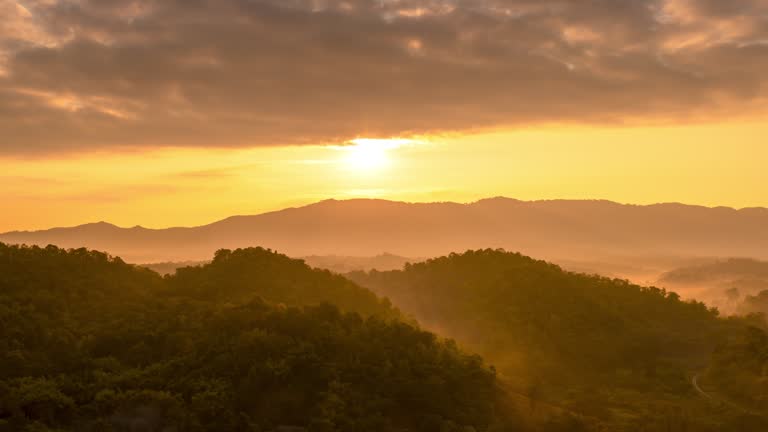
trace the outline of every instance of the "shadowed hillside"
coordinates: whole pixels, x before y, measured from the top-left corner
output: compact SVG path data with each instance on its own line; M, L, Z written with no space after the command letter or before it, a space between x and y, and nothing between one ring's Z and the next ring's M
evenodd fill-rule
M342 276L326 270L312 269L304 261L295 259L261 248L234 249L217 251L211 263L198 266L178 268L175 273L165 278L167 288L171 294L206 300L215 300L219 302L243 303L258 297L275 304L284 304L294 306L315 305L327 302L332 303L347 311L357 312L367 316L374 315L384 318L399 318L399 313L391 307L389 300L379 298L369 290L362 288Z
M746 320L724 319L701 303L682 301L677 294L653 287L642 287L622 280L565 272L555 265L518 254L494 250L476 250L409 265L402 271L350 273L352 279L393 301L404 312L413 316L427 328L456 339L489 358L516 388L530 397L560 404L582 414L600 418L613 425L611 430L633 430L634 426L651 422L659 419L655 413L684 407L686 411L678 420L705 427L706 407L691 385L690 374L706 366L715 347L726 342L748 325Z
M391 313L374 295L335 275L309 269L300 262L260 249L219 252L211 265L186 269L166 278L95 251L19 247L0 245L0 431L105 431L126 432L195 431L421 431L448 432L521 430L514 414L505 409L505 397L492 370L477 356L465 354L453 343L398 320L344 311L327 303L301 307L330 295L351 310Z
M499 370L406 320L386 301L344 277L261 248L219 251L209 264L181 268L167 277L91 250L7 246L0 243L0 431L233 431L396 431L453 432L574 431L603 430L635 432L763 430L765 418L730 409L711 410L709 401L697 393L690 376L707 368L713 347L734 344L749 324L761 326L759 320L723 319L699 302L683 302L676 294L612 279L565 272L553 264L498 250L478 250L408 265L401 271L354 273L352 278L386 296L430 329L457 339L462 346L487 355Z
M714 394L719 395L729 403L746 412L755 413L760 413L768 411L768 380L765 373L768 368L768 336L764 330L752 327L746 330L740 338L718 348L713 357L713 362L703 377L705 388Z
M245 247L258 244L295 256L321 255L370 256L386 251L403 256L437 256L453 251L487 247L512 249L552 260L563 259L579 260L631 255L694 256L748 256L768 258L768 209L751 209L709 208L676 204L662 204L646 206L624 205L606 201L521 201L505 198L494 198L470 204L443 203L417 204L376 200L325 201L312 205L253 216L237 216L200 227L156 230L139 227L121 228L104 223L34 232L14 232L0 235L0 241L41 245L54 244L64 247L87 247L108 251L132 262L201 260L210 257L217 249Z

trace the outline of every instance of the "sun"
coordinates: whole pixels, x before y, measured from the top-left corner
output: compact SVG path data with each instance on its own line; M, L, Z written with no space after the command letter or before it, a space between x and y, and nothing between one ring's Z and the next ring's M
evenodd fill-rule
M390 165L391 161L389 151L412 142L411 140L403 139L385 139L357 138L349 142L349 145L342 147L345 153L343 159L343 163L349 168L356 171L365 172L371 172L380 170Z

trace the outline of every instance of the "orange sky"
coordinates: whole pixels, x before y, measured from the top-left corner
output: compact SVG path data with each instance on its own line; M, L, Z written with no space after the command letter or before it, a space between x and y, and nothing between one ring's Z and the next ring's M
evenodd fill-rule
M371 197L411 201L468 201L499 195L522 199L599 198L628 203L678 202L739 207L768 206L765 186L768 182L768 148L761 137L768 136L768 123L755 122L658 128L627 128L549 127L448 137L421 137L412 142L364 142L357 144L381 149L361 152L354 146L289 146L236 150L214 149L168 149L130 153L106 152L52 157L0 158L0 202L5 203L0 214L0 231L74 225L103 219L122 226L139 225L157 227L198 225L236 214L251 214L333 198Z
M499 194L520 199L597 198L629 203L678 202L739 207L768 205L765 193L768 125L768 3L764 0L641 0L580 2L557 0L205 0L196 2L141 0L0 0L0 231L43 228L103 220L126 226L198 225L236 214L261 212L332 198L373 197L412 201L470 201Z

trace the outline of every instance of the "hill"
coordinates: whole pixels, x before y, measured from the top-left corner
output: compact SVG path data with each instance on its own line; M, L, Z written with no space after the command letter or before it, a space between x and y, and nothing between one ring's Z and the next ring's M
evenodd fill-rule
M730 258L700 265L686 267L675 269L666 273L661 277L660 281L668 283L684 284L709 283L723 281L744 280L755 279L768 280L768 262L745 258Z
M662 274L659 279L658 284L707 302L728 313L741 313L763 311L768 312L764 298L760 298L760 293L768 290L768 262L745 258L730 258L712 261L697 265L681 267Z
M610 279L567 272L554 265L517 254L494 250L472 251L408 265L401 271L353 273L352 278L391 297L401 309L422 321L426 327L457 338L463 347L475 349L491 358L498 368L406 320L386 301L345 278L262 248L218 251L209 264L182 268L165 277L97 251L0 245L0 430L155 431L419 431L478 432L610 430L632 432L765 430L765 418L732 410L713 410L691 385L690 374L707 368L713 347L731 347L749 325L761 325L758 320L723 319L700 303L681 301L677 294ZM714 361L706 378L713 383L733 372Z
M275 304L284 304L292 306L316 305L324 303L332 303L346 311L357 312L367 316L374 315L387 319L399 318L399 312L393 308L388 300L379 298L369 290L362 288L342 276L329 271L311 268L302 260L294 259L259 247L235 250L218 250L211 263L195 266L178 268L174 274L164 278L170 293L203 300L215 300L219 302L227 302L244 303L258 297Z
M51 371L77 360L71 348L83 343L73 336L73 325L95 344L98 335L122 324L116 317L127 319L130 313L141 318L146 307L165 307L166 302L182 297L185 301L218 305L238 305L261 299L276 305L299 307L335 303L344 311L387 319L399 318L399 312L384 299L340 276L324 271L312 269L303 263L261 248L219 251L211 263L203 266L183 268L173 275L163 277L147 269L125 263L119 258L100 252L83 249L65 250L52 246L46 248L10 246L0 243L0 299L3 303L0 331L6 349L1 354L10 371L33 367ZM134 333L122 340L122 350L146 352L145 339ZM108 334L107 339L115 341L120 338L115 334Z
M405 263L419 260L417 260L386 253L375 256L369 257L341 256L335 255L316 255L299 258L312 267L330 270L337 273L345 273L353 271L368 270L374 269L381 270L390 270L399 269L403 267ZM208 261L185 261L181 262L165 262L142 264L140 265L164 275L173 273L179 268L206 264Z
M325 201L306 206L252 216L235 216L204 226L189 228L149 229L140 227L122 228L102 222L74 227L31 232L15 232L0 234L0 241L17 244L56 245L69 248L86 247L110 252L132 262L205 260L219 249L263 245L293 256L328 255L353 256L374 256L384 251L403 256L436 256L459 250L489 247L516 250L551 260L566 259L581 260L620 256L749 256L768 259L768 210L760 208L736 210L722 207L710 208L677 204L625 205L607 201L521 201L505 198L493 198L469 204L445 203L408 203L378 200Z
M689 412L679 419L703 427L721 420L705 420L707 410L691 385L689 373L707 367L712 351L746 327L746 320L721 319L716 311L698 302L681 300L677 294L653 287L643 287L621 280L568 272L555 265L518 254L495 250L476 250L408 265L401 271L351 273L350 278L382 295L389 297L403 312L412 315L427 328L455 339L492 360L514 387L533 398L559 404L584 415L598 417L612 425L610 430L630 430L640 424L658 420L655 413L679 407Z
M396 319L344 311L327 303L308 306L329 293L348 306L391 313L382 303L369 303L376 297L346 280L262 249L219 252L210 265L185 269L165 278L102 253L85 250L7 246L0 243L0 430L6 431L308 431L491 431L518 430L516 416L503 414L504 397L493 371L477 356L465 354L451 342Z

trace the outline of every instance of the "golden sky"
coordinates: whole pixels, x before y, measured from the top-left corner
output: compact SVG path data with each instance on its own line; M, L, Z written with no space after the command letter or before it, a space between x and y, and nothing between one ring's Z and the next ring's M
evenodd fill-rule
M344 146L292 146L245 149L168 149L127 153L101 153L51 158L0 158L2 188L0 201L6 204L0 215L0 231L65 226L103 220L123 226L139 225L150 227L202 225L234 214L252 214L334 198L368 197L412 201L468 201L500 195L529 200L562 198L585 199L601 198L630 203L680 202L712 206L721 205L737 207L768 206L764 185L768 183L768 148L761 137L768 136L768 123L738 123L650 128L549 127L458 136L420 137L410 142L360 142Z
M201 224L234 214L255 213L332 198L373 197L413 201L469 201L498 194L521 199L596 198L631 203L678 202L739 207L768 205L764 196L768 102L768 4L765 0L600 0L585 2L556 0L203 0L0 0L0 231L70 225L99 220L152 227Z

